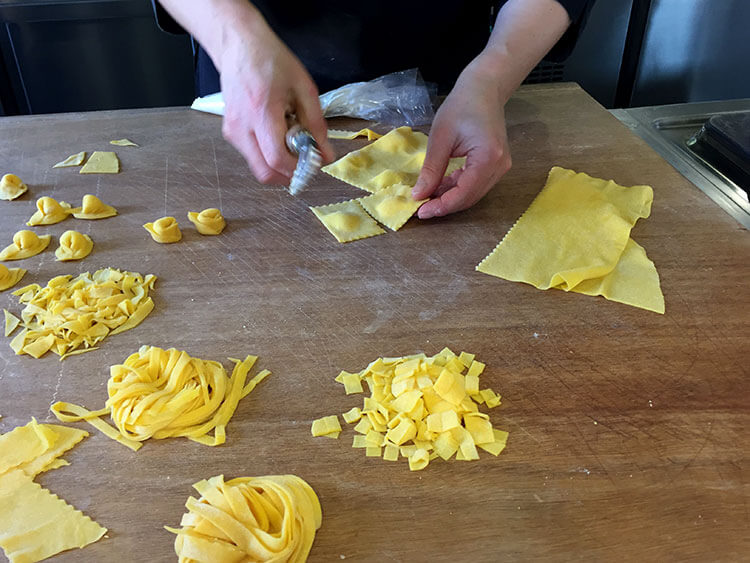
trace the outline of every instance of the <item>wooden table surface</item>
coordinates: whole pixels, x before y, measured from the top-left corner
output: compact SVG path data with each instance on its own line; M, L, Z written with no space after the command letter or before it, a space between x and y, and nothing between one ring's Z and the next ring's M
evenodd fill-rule
M173 537L161 527L178 524L193 482L222 473L228 477L292 473L306 479L319 495L325 515L310 556L311 561L500 561L746 560L750 557L748 501L750 298L750 234L675 171L576 85L522 87L506 108L514 167L491 193L471 210L439 220L411 222L398 232L341 245L322 226L307 207L361 196L361 192L324 174L297 200L280 188L258 186L240 156L221 137L219 118L184 109L168 109L0 118L0 173L15 172L29 184L30 192L14 202L0 202L0 241L4 247L34 211L36 198L45 195L77 204L85 193L94 193L121 212L116 218L89 222L71 220L37 230L56 235L74 227L93 236L95 251L82 262L56 263L52 248L20 264L30 270L22 283L45 283L54 275L113 267L158 275L154 311L138 328L105 340L98 351L64 360L13 355L6 340L0 347L0 432L36 419L55 423L47 407L59 399L98 409L105 402L108 369L145 344L183 349L198 357L219 360L256 353L274 374L241 403L228 427L227 444L212 449L183 439L150 441L136 454L81 423L92 435L65 456L72 465L38 476L39 482L108 528L108 537L89 547L58 556L56 561L174 561ZM554 164L630 185L647 183L654 187L653 215L634 226L633 235L657 266L666 300L665 316L597 298L554 290L544 291L477 273L473 267L492 249L537 194ZM471 352L488 365L483 380L503 396L503 405L490 413L494 425L510 432L508 447L497 459L482 451L480 462L432 462L426 470L412 473L405 462L387 463L351 448L351 426L336 440L310 437L311 420L361 404L362 395L348 396L333 379L341 369L358 370L379 356L437 352L445 346ZM51 169L51 165L72 152L116 149L123 166L120 175L79 175L76 169ZM187 211L221 207L229 226L221 237L200 237L186 219ZM185 236L180 244L156 245L141 225L166 214L178 217ZM364 145L364 141L335 141L339 155ZM132 138L141 148L109 147L109 139ZM18 313L17 299L4 291L0 306ZM336 120L333 128L360 127L354 120Z

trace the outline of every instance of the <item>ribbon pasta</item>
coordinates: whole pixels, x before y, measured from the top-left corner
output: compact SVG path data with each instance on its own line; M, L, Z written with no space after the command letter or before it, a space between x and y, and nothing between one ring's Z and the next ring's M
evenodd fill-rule
M221 363L192 357L185 352L174 349L164 350L158 347L142 346L139 351L128 357L124 363L112 366L108 383L108 398L103 409L91 411L75 404L56 402L50 409L60 421L67 422L86 421L109 437L136 451L142 446L142 442L150 438L186 437L201 444L212 446L224 444L226 436L225 429L240 400L250 393L271 372L263 370L246 383L247 376L258 356L248 356L242 361L232 359L235 365L230 378ZM116 429L99 417L110 414ZM207 435L214 429L214 436Z

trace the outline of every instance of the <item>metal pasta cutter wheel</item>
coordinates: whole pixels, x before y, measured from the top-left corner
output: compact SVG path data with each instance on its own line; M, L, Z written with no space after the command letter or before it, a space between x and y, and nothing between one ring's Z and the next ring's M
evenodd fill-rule
M320 168L322 163L322 156L318 146L311 133L298 124L293 124L288 131L285 138L286 144L288 148L293 154L298 155L298 161L289 186L289 190L292 195L298 195L310 182Z

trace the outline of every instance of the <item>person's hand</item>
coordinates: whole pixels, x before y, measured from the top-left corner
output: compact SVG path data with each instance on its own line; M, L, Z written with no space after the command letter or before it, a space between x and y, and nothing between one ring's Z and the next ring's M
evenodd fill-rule
M418 209L418 218L425 219L442 216L469 208L480 200L500 179L511 168L511 159L508 145L502 97L493 74L483 72L480 57L467 67L461 75L452 91L438 110L431 129L424 163L417 182L412 191L412 197L416 200L432 198ZM463 168L444 178L449 158L466 156L466 162Z
M263 184L289 184L297 159L288 150L285 143L287 129L286 114L293 112L300 124L311 132L321 150L324 162L330 162L334 155L327 138L327 126L322 114L316 85L301 63L262 20L225 47L220 58L221 85L226 106L223 124L223 135L245 158L255 177Z

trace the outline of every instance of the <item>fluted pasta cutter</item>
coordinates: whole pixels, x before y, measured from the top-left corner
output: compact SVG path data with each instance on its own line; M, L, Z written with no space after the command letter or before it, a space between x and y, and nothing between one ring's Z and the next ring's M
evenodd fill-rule
M318 145L311 133L297 123L293 123L287 132L285 139L287 146L291 153L298 156L298 161L289 186L290 193L295 196L307 187L320 168L322 163L322 155Z

